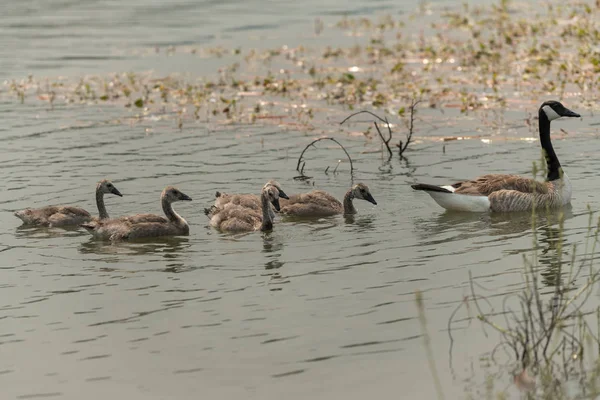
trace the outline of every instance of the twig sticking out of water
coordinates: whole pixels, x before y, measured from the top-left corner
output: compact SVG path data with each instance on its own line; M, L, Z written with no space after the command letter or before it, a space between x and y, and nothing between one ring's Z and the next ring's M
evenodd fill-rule
M341 122L340 125L344 124L348 120L357 115L364 113L371 115L387 126L388 134L387 140L383 135L377 122L378 121L374 121L374 125L378 134L386 148L388 153L388 162L394 156L389 143L391 142L393 135L390 124L387 118L388 117L382 118L371 111L363 110L358 112L357 112L350 115ZM396 145L399 149L398 155L402 158L404 153L411 141L414 129L414 120L416 105L421 101L412 99L410 110L410 118L409 131L405 145L400 139L399 144Z
M357 112L350 115L339 124L342 125L347 121L353 117L360 114L365 113L370 115L384 123L388 129L388 137L389 138L385 139L376 121L374 123L376 129L383 143L386 147L388 152L389 158L388 156L388 161L392 159L393 154L389 145L393 135L391 129L389 122L386 117L385 119L380 117L374 113L366 110L361 111Z
M408 133L406 142L403 147L403 142L400 140L398 145L397 146L399 150L399 155L402 159L404 152L407 148L411 141L414 129L414 125L415 109L416 105L421 101L419 100L415 100L413 99L411 103L410 110L410 114L409 133ZM391 135L390 138L391 140Z
M306 151L311 147L315 147L314 144L320 141L325 140L330 140L334 142L342 148L348 159L350 164L350 170L351 176L354 171L352 158L351 157L343 145L335 139L330 137L323 137L314 140L305 147L301 153L298 159L296 170L301 174L292 179L299 180L308 180L312 177L309 177L304 174L304 170L306 163L303 157ZM339 161L335 168L333 172L335 174L339 165L341 161ZM329 167L325 171L326 175L328 173Z

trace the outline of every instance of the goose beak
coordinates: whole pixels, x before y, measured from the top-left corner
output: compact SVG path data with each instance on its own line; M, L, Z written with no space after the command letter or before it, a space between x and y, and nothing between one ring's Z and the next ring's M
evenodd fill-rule
M183 201L192 201L192 198L187 195L183 193L181 193L181 195L179 199Z
M284 190L278 189L279 193L279 197L281 198L288 199L290 198L282 191Z
M581 115L566 108L565 109L562 115L564 117L581 117Z
M377 203L373 197L370 193L367 193L365 197L365 200L370 202L371 203L375 205L377 205Z
M280 211L280 206L279 199L275 199L271 202L274 207L276 211Z
M116 195L120 197L124 197L123 196L117 188L113 186L113 187L110 191L111 193Z

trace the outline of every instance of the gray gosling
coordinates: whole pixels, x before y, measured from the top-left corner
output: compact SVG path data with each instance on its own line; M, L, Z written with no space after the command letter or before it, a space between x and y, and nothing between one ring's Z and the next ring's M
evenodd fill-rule
M221 209L230 203L239 205L246 208L249 208L258 212L262 211L261 199L259 195L251 194L230 194L217 191L215 195L215 202L213 207ZM263 186L265 187L270 185L275 187L279 192L279 197L286 199L288 198L278 182L274 180L270 180ZM275 216L271 206L269 210L272 220ZM209 213L211 209L205 209L205 215Z
M40 226L57 227L76 226L87 222L108 219L109 217L104 202L104 194L113 194L122 197L122 195L110 180L104 179L97 183L96 190L96 202L99 213L99 217L93 217L89 212L82 208L78 207L61 205L44 207L35 209L29 208L14 212L14 215L22 220L25 225Z
M316 190L306 193L293 195L287 200L281 201L281 206L280 213L285 215L303 217L322 217L331 216L339 214L352 215L358 213L353 203L353 198L365 200L377 206L377 203L371 194L368 186L362 183L358 183L351 187L345 195L342 203L325 191Z
M260 212L257 210L232 201L225 203L221 208L214 206L205 211L210 220L210 225L221 231L233 232L268 231L273 230L273 213L271 209L271 205L278 211L280 208L279 200L282 193L282 198L287 198L287 195L279 188L274 185L267 183L262 189L260 198L261 204L261 208Z
M141 214L130 216L87 223L80 225L84 228L96 238L105 239L116 241L153 237L189 235L189 226L186 220L176 213L171 204L178 201L192 201L190 197L172 186L168 186L161 192L161 204L166 218L151 214Z

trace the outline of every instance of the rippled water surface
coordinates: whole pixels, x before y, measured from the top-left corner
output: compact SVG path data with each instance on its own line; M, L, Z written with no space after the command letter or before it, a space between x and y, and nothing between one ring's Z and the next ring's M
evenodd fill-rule
M509 293L522 284L522 256L536 247L543 250L542 265L549 272L556 239L556 220L544 217L534 244L529 215L478 215L444 213L426 194L411 191L409 184L418 181L440 183L488 172L531 174L532 160L539 160L539 143L524 123L524 113L507 113L500 129L474 129L468 118L451 123L458 113L431 111L426 115L440 127L420 134L404 161L382 162L376 142L342 134L338 135L355 159L355 182L367 183L379 205L355 201L359 213L353 218L334 217L311 221L278 220L272 234L224 235L209 227L202 209L212 202L216 190L256 194L267 180L275 177L289 194L310 190L313 184L341 198L352 182L345 162L337 175L321 172L344 154L324 144L310 153L306 172L313 177L309 184L294 179L298 153L313 137L309 134L274 126L190 124L179 130L172 121L150 120L135 124L113 123L124 115L122 107L49 105L5 100L0 105L0 262L0 380L4 398L133 399L244 398L363 398L370 395L433 399L435 392L423 345L423 331L415 302L415 291L423 291L427 326L440 380L449 398L461 397L481 354L490 351L490 342L480 330L458 325L450 363L447 318L469 292L469 272L493 297ZM301 37L316 17L332 18L345 14L399 13L411 7L386 1L318 4L271 2L134 2L126 7L117 2L15 2L0 23L0 33L7 45L0 48L0 70L6 79L31 73L53 76L143 69L193 73L195 66L134 55L133 49L191 43L255 43L257 36L278 44ZM82 230L24 228L11 212L20 208L73 203L94 211L93 190L98 179L111 178L125 197L106 196L108 211L115 216L138 212L160 212L159 195L163 187L172 183L194 199L175 207L191 225L190 236L134 243L113 244L94 241ZM584 243L588 224L587 206L600 207L598 117L582 111L583 119L554 123L555 132L563 127L570 135L555 134L555 147L574 185L573 205L566 212L564 243ZM471 135L484 137L443 142L438 137Z

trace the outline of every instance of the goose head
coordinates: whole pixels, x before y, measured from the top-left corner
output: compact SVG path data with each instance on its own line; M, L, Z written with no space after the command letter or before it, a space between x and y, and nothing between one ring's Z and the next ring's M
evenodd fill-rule
M263 188L268 186L272 186L276 188L278 190L278 194L280 198L289 199L289 198L282 189L280 185L277 181L273 180L271 180L267 182Z
M161 197L162 198L164 198L167 202L172 203L180 201L191 201L192 199L187 195L180 191L175 187L171 186L167 186L163 191Z
M104 194L108 194L111 193L120 197L122 197L122 195L120 192L114 185L110 180L104 179L98 183L98 185L99 191Z
M286 197L280 196L280 190L276 186L267 184L263 187L262 192L262 196L268 200L272 204L276 211L280 211L280 207L279 198L282 197L288 199L284 192L284 196Z
M354 197L355 198L365 200L375 205L377 205L377 203L371 194L369 189L368 186L362 183L358 183L352 187L352 193Z
M547 118L549 122L562 117L580 117L580 114L574 112L566 108L564 105L557 101L546 101L541 105L540 110L540 115L543 113Z

